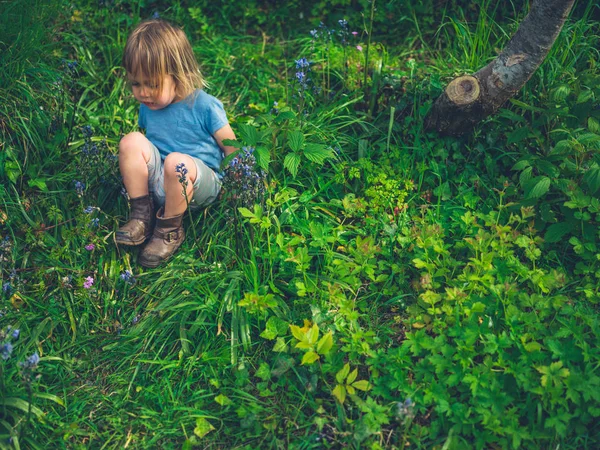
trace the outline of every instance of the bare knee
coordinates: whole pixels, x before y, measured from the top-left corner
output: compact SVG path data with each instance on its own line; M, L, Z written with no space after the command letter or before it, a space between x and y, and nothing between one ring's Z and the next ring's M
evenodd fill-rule
M124 136L121 140L119 144L119 152L120 156L129 156L136 155L141 153L146 161L149 159L147 153L148 142L146 137L142 133L138 132L133 132Z
M192 159L187 155L178 152L174 152L167 155L164 162L164 169L165 177L171 179L175 178L180 179L183 175L188 181L195 182L195 166Z

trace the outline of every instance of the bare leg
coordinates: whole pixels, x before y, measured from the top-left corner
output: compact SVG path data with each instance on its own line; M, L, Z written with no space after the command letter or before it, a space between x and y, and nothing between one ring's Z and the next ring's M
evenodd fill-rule
M151 157L149 141L141 132L132 132L123 137L119 145L119 165L124 184L130 198L135 198L148 195L148 171L147 164Z
M183 193L183 188L176 170L177 165L183 163L188 171L186 177L188 182L186 190L188 202L192 201L193 195L193 185L196 180L197 174L196 164L190 156L180 153L172 153L166 156L164 164L164 182L165 198L164 217L172 217L185 213L187 206L186 199Z

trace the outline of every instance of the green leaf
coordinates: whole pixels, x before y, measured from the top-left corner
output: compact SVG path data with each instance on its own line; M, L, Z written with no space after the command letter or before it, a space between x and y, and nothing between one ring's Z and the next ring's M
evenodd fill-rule
M256 217L254 213L247 208L241 207L237 209L243 217L248 218L254 218Z
M530 162L527 160L521 160L516 163L513 166L511 170L518 171L520 171L526 168L531 166Z
M327 355L331 349L333 345L333 341L332 332L329 332L320 339L318 344L317 347L317 352L322 355Z
M325 146L321 144L307 144L302 154L309 160L319 165L322 165L326 159L333 158L334 154L332 149Z
M332 393L341 404L343 404L345 400L346 396L346 390L344 386L340 384L339 384L333 389Z
M566 234L570 232L572 228L570 224L564 222L552 224L548 227L544 236L544 240L548 243L555 243L560 241Z
M270 153L267 147L259 146L255 150L254 154L257 163L262 169L267 170L271 160Z
M279 353L286 353L288 350L288 346L284 339L282 337L278 337L275 344L273 348L273 351Z
M237 140L231 139L224 139L222 142L224 146L230 146L240 149L243 147L243 143ZM233 152L236 153L237 155L237 152Z
M319 335L319 329L317 324L315 323L309 330L306 335L306 338L309 344L313 345L317 343Z
M587 184L591 191L591 193L596 193L600 188L600 168L596 167L593 167L586 172L583 178L584 182Z
M350 371L350 366L347 362L341 370L337 372L336 377L337 382L341 384L345 382L344 381L348 375Z
M593 117L589 117L588 120L588 127L589 131L593 133L600 134L600 122L596 119Z
M358 374L358 369L356 368L351 372L350 372L346 380L346 384L350 384L354 382L355 381Z
M587 102L588 101L593 101L595 97L594 92L593 90L589 89L588 90L584 90L580 92L578 96L577 101L578 104Z
M360 380L355 382L351 385L355 388L362 391L368 391L371 387L370 383L366 380Z
M523 187L525 192L525 196L527 199L534 198L540 198L548 192L551 182L550 178L543 176L539 176L531 179L524 183Z
M291 111L282 111L275 117L274 122L276 123L280 123L286 120L289 120L295 118L295 113Z
M245 144L249 146L256 147L262 138L261 134L254 126L247 124L240 124L238 128L241 139Z
M271 372L268 364L264 362L262 363L261 363L258 369L255 374L255 376L263 380L264 381L268 380L271 376Z
M194 430L194 434L200 438L202 438L215 429L213 425L208 421L204 418L197 418L196 421L196 426Z
M521 141L530 136L530 131L528 127L524 126L516 129L508 135L507 142L508 145L516 143Z
M292 333L292 334L296 339L300 341L304 341L306 340L306 336L304 332L303 332L301 328L295 325L290 325L290 329Z
M284 166L291 174L294 178L296 177L300 163L300 155L296 153L291 153L287 154L284 160Z
M266 339L270 340L274 339L278 336L283 336L286 334L288 327L288 323L277 317L272 316L267 321L265 330L259 335Z
M28 183L29 187L36 187L42 191L43 192L48 192L48 190L45 179L37 178L36 179L32 179L28 180Z
M232 401L226 396L222 394L220 394L214 398L215 402L216 402L222 406L226 406L227 405L232 404Z
M303 356L301 364L303 365L307 364L311 364L318 360L320 358L318 354L315 352L311 350L311 351L306 352Z
M289 133L288 138L288 144L294 153L295 152L299 152L302 148L304 144L305 139L303 134L301 132L297 131L293 131Z

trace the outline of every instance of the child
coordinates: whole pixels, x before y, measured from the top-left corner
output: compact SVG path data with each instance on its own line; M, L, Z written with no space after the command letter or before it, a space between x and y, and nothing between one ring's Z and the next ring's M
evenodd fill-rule
M188 203L183 193L184 188L191 207L195 208L209 204L215 200L221 188L221 182L218 173L223 154L228 155L236 149L224 145L222 140L235 138L220 101L202 90L206 86L186 35L181 29L163 20L151 20L140 23L128 37L122 61L134 96L140 104L138 125L147 133L133 132L124 136L119 145L119 164L124 184L130 199L130 220L116 231L116 243L124 245L138 245L151 238L138 257L141 266L154 268L173 255L185 238L182 221ZM155 216L154 201L160 208Z

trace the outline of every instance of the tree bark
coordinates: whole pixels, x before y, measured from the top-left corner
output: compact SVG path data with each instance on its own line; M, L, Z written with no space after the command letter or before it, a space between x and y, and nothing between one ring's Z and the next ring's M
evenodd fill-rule
M425 120L425 130L435 130L444 135L459 135L469 130L477 123L486 117L493 114L526 83L548 54L562 27L573 5L574 0L533 0L529 13L523 21L515 34L497 58L471 76L462 76L455 79L448 85L444 92L435 102Z

